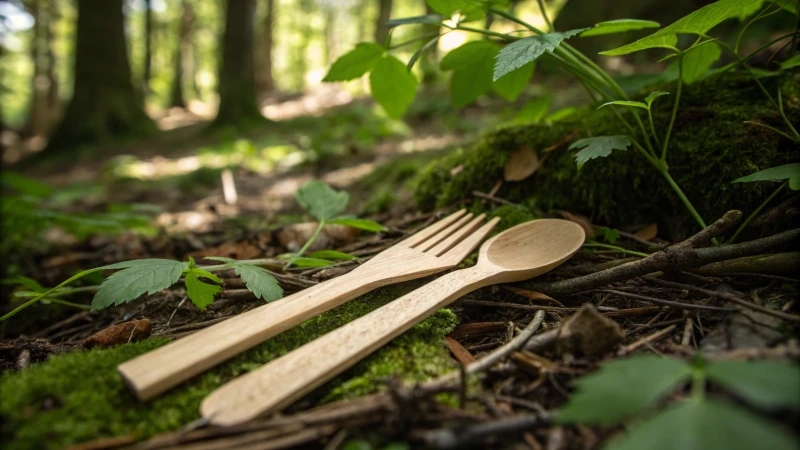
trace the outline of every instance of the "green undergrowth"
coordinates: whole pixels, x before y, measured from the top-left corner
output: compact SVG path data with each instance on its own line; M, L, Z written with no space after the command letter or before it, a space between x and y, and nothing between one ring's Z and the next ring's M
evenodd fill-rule
M168 343L163 339L153 339L102 350L79 351L52 357L21 372L9 372L0 377L0 426L2 447L10 449L56 448L97 438L133 434L140 439L162 432L175 430L198 418L198 408L203 398L226 381L243 374L400 296L418 285L418 281L380 289L334 309L287 331L148 403L139 403L127 389L115 369L119 363ZM458 323L455 315L448 310L441 310L334 380L310 394L313 401L321 403L363 395L381 390L389 376L399 376L408 381L419 381L434 377L453 369L443 338Z
M758 120L780 128L780 118L752 80L746 76L735 74L694 84L685 88L674 130L669 157L670 172L708 223L730 209L753 210L777 187L772 183L730 184L734 179L767 168L794 162L797 156L797 144L761 128L742 123L747 120ZM575 165L574 153L563 146L551 153L549 159L531 176L524 181L504 183L496 195L517 204L536 215L562 209L585 214L598 221L615 224L647 223L655 220L679 217L690 223L688 213L665 181L633 150L615 152L608 157L589 161L580 171ZM512 152L525 145L540 152L576 131L583 137L619 134L610 107L597 110L585 106L568 120L556 123L502 127L486 135L472 146L455 150L428 165L416 179L415 199L419 207L426 209L449 206L466 199L476 209L486 209L486 202L473 196L473 191L489 192L503 176L503 169ZM762 80L770 92L775 92L780 84L786 115L796 123L800 120L800 79L796 75ZM654 109L655 129L665 129L673 99L669 95L668 101L656 102Z

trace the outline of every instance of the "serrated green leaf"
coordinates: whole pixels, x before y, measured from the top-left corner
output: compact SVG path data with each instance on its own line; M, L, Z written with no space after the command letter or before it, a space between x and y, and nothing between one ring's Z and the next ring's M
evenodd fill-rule
M318 258L304 257L300 257L293 260L293 264L298 267L303 268L328 267L327 266L333 265L333 261Z
M545 117L550 105L550 97L539 97L529 102L522 107L515 117L515 123L521 124L534 123L540 122Z
M589 160L610 155L613 150L625 150L632 144L628 136L620 135L614 136L605 136L582 139L570 145L569 149L582 148L576 154L575 158L579 169Z
M489 66L461 69L454 71L450 79L450 97L453 107L460 108L469 104L490 91L492 87L492 65ZM481 70L486 68L490 70Z
M387 21L387 27L391 28L403 25L412 24L427 24L434 25L439 24L445 19L441 15L435 14L428 15L418 16L404 18L394 19Z
M202 281L200 277L207 278L221 284L221 280L215 275L202 269L195 267L187 269L184 279L188 297L201 311L203 310L214 301L214 296L223 289L220 286L209 284Z
M403 63L392 55L386 55L375 64L370 76L370 89L373 97L383 108L391 118L397 119L401 117L413 100L416 92L418 82L413 73L409 73Z
M580 38L617 33L649 28L657 28L661 26L658 22L645 20L629 19L618 19L614 20L601 22L588 29L580 34Z
M511 72L495 81L492 88L497 94L509 101L515 101L518 97L529 84L535 69L535 63L531 62Z
M765 169L737 179L731 183L766 181L780 181L794 178L800 176L800 163L794 163L781 166Z
M716 42L709 42L709 43L701 45L685 54L683 58L683 81L688 85L704 77L710 68L721 56L721 51Z
M453 50L443 57L440 63L440 70L447 71L471 67L477 64L486 57L494 58L497 54L499 50L495 44L485 40L478 40L468 42Z
M546 51L551 52L563 41L585 30L586 29L578 29L560 33L547 33L526 38L516 41L508 45L501 50L496 57L493 79L495 81L501 77L535 60Z
M655 99L661 96L669 95L669 92L661 91L655 91L651 93L644 99L646 104L650 107Z
M647 104L641 102L633 101L614 101L601 104L597 109L610 105L615 105L631 107L635 107L645 109L649 109Z
M299 204L312 216L321 221L326 221L341 213L346 207L349 201L349 193L342 191L337 191L332 188L326 183L319 181L314 180L306 182L295 194L295 197Z
M602 227L595 230L594 238L596 239L601 238L610 244L615 244L621 235L618 229L606 227Z
M250 291L267 302L273 301L283 297L283 291L278 282L266 269L257 266L235 262L233 266L236 275L240 277Z
M774 361L720 361L709 364L706 370L708 378L749 403L762 408L775 409L782 407L789 407L800 410L800 366L793 364Z
M662 413L634 427L626 434L608 444L605 450L705 450L714 449L737 450L768 449L773 450L788 450L797 449L800 444L792 434L783 428L736 405L707 398L685 400L669 407Z
M327 222L330 224L336 224L343 225L355 228L362 230L373 232L378 232L386 230L386 228L378 223L374 221L365 219L347 218L336 218Z
M784 70L788 70L788 69L800 66L800 54L798 54L784 61L780 64L781 69Z
M362 76L371 70L380 59L384 52L384 48L374 43L363 42L357 44L355 48L349 52L342 55L333 63L323 81L327 82L348 81Z
M646 37L621 47L608 51L600 52L601 55L610 56L623 55L651 48L672 48L678 43L677 34L688 34L703 35L724 20L738 16L741 10L758 0L719 0L695 11L670 25Z
M160 259L143 259L122 262L105 266L97 269L123 269L109 276L101 285L94 297L92 303L92 310L97 310L131 301L146 293L151 294L167 288L178 281L182 273L187 267L187 263L172 260Z
M323 250L319 251L313 252L308 255L309 258L314 258L332 260L346 260L344 261L357 260L358 257L342 252L331 250Z
M675 360L652 355L644 355L615 360L603 365L598 371L578 380L578 390L570 398L567 404L560 411L556 419L561 423L599 424L614 424L642 412L689 379L692 369L688 364Z

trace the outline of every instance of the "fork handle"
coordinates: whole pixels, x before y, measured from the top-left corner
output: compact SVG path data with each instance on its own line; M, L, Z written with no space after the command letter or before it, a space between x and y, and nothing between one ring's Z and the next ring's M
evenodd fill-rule
M310 287L281 300L264 305L221 322L118 365L118 370L127 384L140 400L148 400L186 380L310 318L385 284L369 270L361 271L362 266L333 280Z
M201 415L212 423L220 425L233 425L259 416L278 411L355 364L360 360L454 300L480 287L491 283L486 281L490 275L476 267L452 272L297 349L257 369L227 383L206 397L201 406Z

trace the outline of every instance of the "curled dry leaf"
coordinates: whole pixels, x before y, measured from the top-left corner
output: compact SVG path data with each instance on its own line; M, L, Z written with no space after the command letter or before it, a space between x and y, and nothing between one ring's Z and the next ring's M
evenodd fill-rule
M83 343L85 348L90 348L95 347L104 348L135 341L143 340L150 336L152 329L151 322L147 319L135 320L110 326L86 338Z
M540 160L538 154L528 145L522 145L512 153L504 168L504 179L507 181L520 181L526 179L536 171L541 165L543 161Z
M638 238L642 240L650 241L656 237L658 232L658 228L656 223L652 223L637 231L634 235Z
M560 215L565 219L576 223L580 225L583 229L587 237L590 237L594 235L594 230L591 223L588 218L582 215L578 214L574 214L567 211L559 211Z
M563 307L564 305L560 302L542 293L535 291L517 288L509 286L504 286L505 289L516 294L529 299L537 301L541 301L555 304Z

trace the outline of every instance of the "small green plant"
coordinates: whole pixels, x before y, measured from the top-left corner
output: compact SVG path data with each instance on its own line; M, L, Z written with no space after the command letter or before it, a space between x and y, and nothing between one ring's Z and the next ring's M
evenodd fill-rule
M318 267L330 265L336 260L354 260L354 256L344 253L330 250L315 252L304 258L304 254L317 238L326 224L338 224L372 232L384 231L384 227L374 221L344 216L340 216L349 202L349 193L342 191L336 191L324 182L311 180L305 183L295 194L296 199L306 212L319 221L317 227L310 237L297 253L282 256L288 260L284 267L285 270L293 265L300 267Z
M742 183L762 181L783 181L777 189L760 204L740 226L728 242L733 243L739 235L760 212L787 186L792 190L800 190L800 163L796 163L765 169L737 179L731 183Z
M760 448L775 450L797 449L800 442L789 431L767 419L761 417L742 404L724 399L718 388L737 397L745 404L759 411L773 412L788 409L800 410L800 366L772 361L743 362L733 361L706 361L699 354L691 363L650 355L643 355L616 360L603 365L598 371L579 380L577 391L557 414L557 421L564 424L611 425L629 421L626 433L608 442L605 448L609 450L637 450L646 448L660 450L723 449L734 450ZM681 397L664 408L664 399L677 396ZM686 383L692 383L689 392L684 394ZM709 383L716 388L710 391L706 388Z

